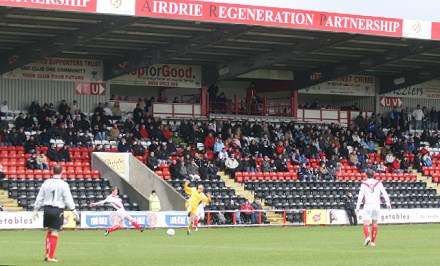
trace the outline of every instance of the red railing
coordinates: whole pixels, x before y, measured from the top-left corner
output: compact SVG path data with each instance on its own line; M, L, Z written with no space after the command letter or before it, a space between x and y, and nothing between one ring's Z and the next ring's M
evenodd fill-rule
M281 210L271 209L269 210L255 210L251 211L233 210L218 211L210 210L205 211L205 225L212 225L212 215L220 213L224 213L222 214L228 213L232 214L232 221L231 225L235 226L240 224L237 219L237 213L240 213L240 221L242 218L244 213L258 213L258 224L264 224L263 217L263 213L267 214L270 213L275 213L279 215L283 220L283 225L288 225L294 224L303 225L305 220L305 209L289 209ZM300 220L296 222L293 221L295 213ZM291 222L289 216L293 217ZM245 225L245 223L241 223L241 225Z

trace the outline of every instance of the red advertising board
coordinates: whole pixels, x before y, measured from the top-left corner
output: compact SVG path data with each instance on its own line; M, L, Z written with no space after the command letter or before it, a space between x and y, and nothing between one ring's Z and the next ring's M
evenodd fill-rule
M78 95L104 95L105 93L105 84L101 83L96 83L80 82L76 82L75 85L75 94Z
M431 39L436 40L440 40L440 22L433 22L432 24L432 28Z
M403 105L403 99L399 97L381 97L380 104L381 102L381 106L386 107L402 107Z
M261 6L255 6L199 1L155 0L137 0L136 5L135 16L171 18L215 22L283 27L316 30L343 32L392 36L401 36L403 20L397 19L333 13Z
M0 5L16 7L34 8L41 9L61 10L68 11L96 12L96 6L97 0L64 0L66 1L60 0L0 0Z

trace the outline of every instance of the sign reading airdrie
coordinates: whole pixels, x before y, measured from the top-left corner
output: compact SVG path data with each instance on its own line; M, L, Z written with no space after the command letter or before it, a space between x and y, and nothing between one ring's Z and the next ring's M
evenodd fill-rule
M424 14L432 14L431 10L435 10L434 5L439 4L434 0L419 0L420 3L415 3L402 1L389 12L389 14L376 6L379 0L368 1L368 8L358 8L359 5L364 7L366 1L356 0L349 1L341 0L329 5L328 1L321 0L309 1L302 0L288 1L236 0L137 0L0 0L0 5L7 6L68 11L74 11L145 17L178 19L198 21L256 25L326 31L343 32L376 35L429 39L440 39L439 26L440 16L429 15L426 22ZM388 1L380 5L389 5ZM407 12L412 9L416 12ZM421 15L412 15L419 12ZM394 4L398 0L392 0Z

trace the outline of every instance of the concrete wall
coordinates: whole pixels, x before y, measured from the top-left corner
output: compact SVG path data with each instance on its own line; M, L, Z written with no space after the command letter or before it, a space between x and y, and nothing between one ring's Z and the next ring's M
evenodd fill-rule
M97 154L93 154L92 159L92 169L100 171L102 177L109 179L112 185L119 186L121 193L128 195L131 201L138 203L141 210L148 210L149 208L148 197L152 190L156 190L161 202L162 211L172 211L185 210L184 206L185 198L177 192L161 178L148 168L140 161L130 154L128 159L129 161L129 178L125 179L106 164L104 162ZM107 153L108 156L111 153Z

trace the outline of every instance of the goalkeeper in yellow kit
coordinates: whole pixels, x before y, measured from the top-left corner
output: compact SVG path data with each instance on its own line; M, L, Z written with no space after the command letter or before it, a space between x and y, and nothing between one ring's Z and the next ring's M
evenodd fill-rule
M190 218L189 224L187 228L187 235L190 235L191 231L189 230L192 228L195 218L196 220L197 206L198 206L200 202L204 202L208 203L211 201L211 197L210 192L207 192L206 195L203 193L204 188L203 185L198 185L197 188L192 188L188 186L190 182L188 179L185 183L184 187L185 193L189 195L189 199L185 202L185 206L187 211Z

